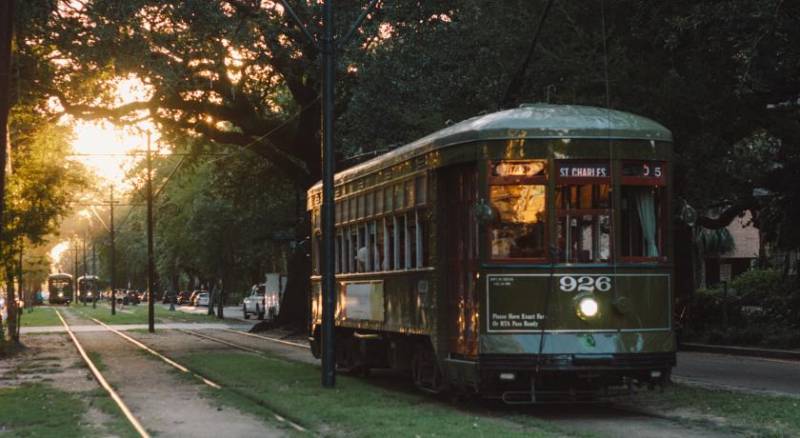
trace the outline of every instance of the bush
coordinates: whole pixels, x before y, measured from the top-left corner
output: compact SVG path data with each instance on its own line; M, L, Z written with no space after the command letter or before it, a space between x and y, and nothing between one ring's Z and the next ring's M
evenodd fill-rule
M785 280L779 271L767 269L749 271L733 280L727 293L721 288L699 289L691 298L688 304L688 316L684 333L684 340L727 345L749 345L779 348L800 348L800 290L794 282Z

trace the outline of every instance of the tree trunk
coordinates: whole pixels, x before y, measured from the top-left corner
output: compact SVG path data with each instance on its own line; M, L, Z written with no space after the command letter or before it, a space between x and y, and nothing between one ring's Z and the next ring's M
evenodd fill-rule
M5 180L10 148L8 125L8 117L11 103L10 96L10 85L12 28L14 12L14 0L6 0L0 3L0 230L4 224L5 188ZM8 284L7 298L8 332L11 339L16 340L16 307L14 299L13 272L7 265L7 275L11 280ZM0 239L0 260L8 249L3 246Z
M306 237L311 235L309 218L305 213L305 192L303 192L298 201L298 220L295 230L295 243L290 249L287 277L287 284L281 303L280 310L276 323L280 325L289 325L301 330L308 326L310 307L310 286L311 262L309 242Z
M15 292L14 281L15 279L13 266L6 265L6 285L7 291L6 306L7 320L6 318L8 338L15 342L18 342L17 321L17 309Z

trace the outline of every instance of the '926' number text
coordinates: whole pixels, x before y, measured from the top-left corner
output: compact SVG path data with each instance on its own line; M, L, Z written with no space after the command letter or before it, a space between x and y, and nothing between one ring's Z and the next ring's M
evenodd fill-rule
M595 277L587 276L561 276L559 283L560 285L560 290L564 292L572 292L576 291L581 292L592 292L596 291L605 292L610 290L612 285L611 278L607 276L599 276Z

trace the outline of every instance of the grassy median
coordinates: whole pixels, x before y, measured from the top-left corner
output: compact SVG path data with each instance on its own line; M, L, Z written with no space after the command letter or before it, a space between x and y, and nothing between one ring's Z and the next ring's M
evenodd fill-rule
M311 365L292 362L277 358L264 358L246 354L206 353L184 357L183 361L191 368L228 387L232 387L265 404L272 410L301 424L323 435L371 437L400 436L564 436L565 432L541 422L522 425L499 419L480 417L460 411L423 394L386 389L372 384L368 380L338 375L336 389L321 389L319 368ZM221 400L243 410L258 414L259 407L252 402L229 391L213 392Z
M668 386L663 392L656 391L638 394L635 398L639 406L658 413L690 422L710 424L719 429L728 429L731 433L755 436L800 436L800 398L743 393L736 391L714 390L679 384Z
M138 305L117 306L116 315L110 315L111 307L108 303L103 303L94 308L90 304L86 306L81 305L75 306L71 306L70 309L80 316L87 318L95 318L107 324L146 324L148 321L148 308L147 303L142 303ZM217 318L204 314L194 314L178 311L170 311L157 304L154 308L155 312L155 319L157 323L181 322L223 322Z
M27 308L24 310L20 320L22 327L47 326L61 326L62 324L56 313L52 307L46 307L36 306L30 313Z
M0 435L34 437L52 437L57 436L61 438L88 436L89 432L81 424L81 418L88 407L76 396L45 385L36 384L10 388L0 388Z

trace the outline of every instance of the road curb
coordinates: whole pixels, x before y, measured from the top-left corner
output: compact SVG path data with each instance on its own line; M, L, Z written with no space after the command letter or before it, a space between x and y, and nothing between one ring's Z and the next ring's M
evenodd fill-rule
M800 351L772 349L765 349L745 347L727 346L705 344L693 343L680 343L680 351L687 351L706 352L731 355L755 357L773 358L800 361Z

